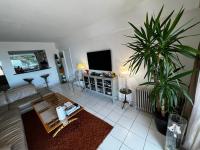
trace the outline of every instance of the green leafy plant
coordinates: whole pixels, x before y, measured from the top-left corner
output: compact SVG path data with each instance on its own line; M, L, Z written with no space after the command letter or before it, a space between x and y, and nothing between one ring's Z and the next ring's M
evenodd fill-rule
M152 16L150 19L147 13L146 17L146 21L144 22L144 26L139 28L129 22L135 34L126 37L132 38L132 42L127 42L126 46L134 50L132 55L130 56L125 65L129 65L130 72L136 74L143 65L146 70L145 78L149 80L141 85L154 85L150 96L154 107L157 111L161 112L162 116L165 116L166 112L171 113L177 105L180 98L179 97L182 93L192 104L192 101L187 91L187 87L181 80L181 78L192 73L192 71L188 71L184 72L182 71L184 67L181 62L179 58L180 55L183 55L187 57L194 58L199 54L198 50L186 45L182 45L181 39L192 36L199 35L182 35L183 33L197 25L199 22L189 25L191 20L179 27L177 26L184 12L184 8L181 8L177 15L173 18L174 11L171 12L165 19L161 19L162 12L164 7L162 7L157 16Z

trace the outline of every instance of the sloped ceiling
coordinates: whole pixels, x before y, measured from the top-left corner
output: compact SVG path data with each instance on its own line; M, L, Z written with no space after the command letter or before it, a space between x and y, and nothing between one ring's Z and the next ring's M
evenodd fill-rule
M118 19L124 15L122 14L127 14L136 10L138 5L142 3L142 6L146 5L147 8L152 1L157 2L158 0L0 0L0 41L24 41L35 42L33 41L42 42L53 42L57 41L61 39L65 39L69 38L74 34L81 33L81 31L86 29L91 26L95 25L102 28L101 23L98 26L97 24L103 20L113 18ZM166 4L169 9L178 7L182 5L188 10L190 10L199 7L199 0L159 0L161 3ZM155 6L149 6L152 8ZM93 30L97 30L95 27Z

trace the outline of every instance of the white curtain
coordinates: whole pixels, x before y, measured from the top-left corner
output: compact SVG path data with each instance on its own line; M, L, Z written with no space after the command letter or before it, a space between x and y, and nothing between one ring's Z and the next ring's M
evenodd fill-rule
M191 116L189 121L188 128L185 141L184 146L185 149L190 150L200 150L200 76L199 76L197 85L196 90L195 99L193 108Z

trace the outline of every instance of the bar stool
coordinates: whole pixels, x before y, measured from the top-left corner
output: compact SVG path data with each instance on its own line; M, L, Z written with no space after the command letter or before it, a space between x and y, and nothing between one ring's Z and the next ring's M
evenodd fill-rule
M24 78L23 80L26 82L28 82L28 84L32 84L33 78Z
M46 74L39 76L44 79L46 84L46 87L49 88L48 84L48 80L47 79L49 76L49 74Z

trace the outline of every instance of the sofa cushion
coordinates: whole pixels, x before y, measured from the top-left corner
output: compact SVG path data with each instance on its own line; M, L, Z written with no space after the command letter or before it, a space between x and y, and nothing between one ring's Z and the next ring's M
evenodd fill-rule
M8 105L3 105L5 106L0 106L0 116L3 112L4 114L7 110L8 112Z
M12 150L26 150L27 148L27 147L24 131L22 121L19 121L12 124L5 129L6 130L1 130L0 133L0 145L4 144L8 144L11 145Z
M9 126L16 123L16 122L21 121L21 117L20 114L19 109L15 108L17 109L10 110L5 112L1 114L0 119L0 132L5 129Z
M9 109L18 108L20 109L20 111L29 107L32 107L32 103L37 101L41 99L41 96L39 94L35 94L27 97L25 97L14 102L9 104Z
M8 104L6 98L5 94L2 92L0 94L0 106L3 106Z
M53 93L53 91L52 91L45 87L46 88L41 88L37 90L40 95L44 97L48 95Z
M37 93L36 88L33 86L35 85L29 84L22 86L12 89L8 90L7 93L7 98L9 103L11 103L17 100L22 99L31 95L33 95Z
M1 145L0 148L0 150L11 150L11 146L9 145Z
M12 150L27 150L27 145L25 137L24 130L23 126L22 121L19 110L18 109L14 109L9 111L0 116L0 145L5 145L3 144L10 145Z

